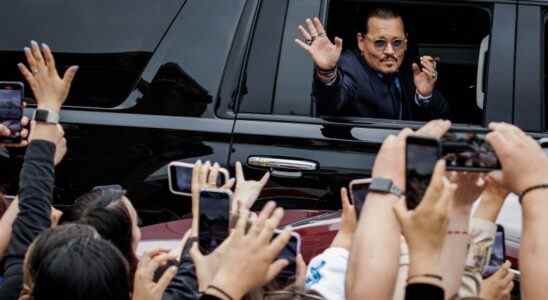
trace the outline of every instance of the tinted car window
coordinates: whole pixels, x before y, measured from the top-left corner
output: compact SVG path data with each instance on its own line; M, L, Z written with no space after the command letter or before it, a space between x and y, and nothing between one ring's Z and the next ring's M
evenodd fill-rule
M22 80L17 71L16 64L24 59L22 49L32 39L49 44L55 53L58 66L62 73L69 65L79 65L80 68L71 94L65 105L78 106L112 108L123 102L136 85L144 69L165 32L177 14L184 1L174 0L151 1L145 0L131 0L111 1L107 0L87 1L78 0L62 1L19 0L6 2L2 9L4 13L0 21L0 32L3 37L0 41L0 80ZM31 90L27 88L27 96L31 96Z
M476 105L477 100L478 66L481 41L488 40L491 29L491 6L435 5L415 5L408 4L396 6L404 18L409 42L406 60L419 55L429 55L441 58L438 67L439 79L435 86L446 98L451 108L450 120L458 123L481 124L483 120L483 110ZM250 64L247 68L248 76L246 88L248 94L243 97L241 102L244 113L268 113L282 115L316 116L311 96L312 86L313 64L307 53L294 43L294 38L300 35L297 28L306 18L318 15L321 1L277 1L278 9L282 10L287 4L286 18L271 22L270 28L274 28L283 21L286 29L282 34L273 29L267 39L263 34L254 37L249 60L253 62L259 51L270 45L279 56L279 61L264 60L259 62L261 66L260 71L269 75L259 78L274 78L275 86L260 83L258 79L254 81L249 79L250 74L256 74L257 64ZM336 36L343 38L344 49L357 49L356 36L367 10L377 4L349 1L331 1L328 13L327 33L331 40ZM265 32L266 22L260 17L255 30ZM278 71L272 74L274 68ZM487 75L482 73L480 78ZM280 38L282 43L278 45Z

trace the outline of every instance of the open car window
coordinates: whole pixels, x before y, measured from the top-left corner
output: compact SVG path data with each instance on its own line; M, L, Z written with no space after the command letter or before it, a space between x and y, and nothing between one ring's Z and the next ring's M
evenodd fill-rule
M483 102L487 88L485 81L489 57L488 45L491 28L491 5L475 4L458 5L447 2L442 4L430 4L410 3L400 4L395 7L403 17L408 35L408 49L406 55L407 63L421 54L439 57L437 89L445 97L450 107L450 120L456 123L482 125L484 117ZM314 70L313 62L306 52L294 43L294 38L300 36L297 26L304 23L306 18L318 15L321 1L307 1L286 0L282 1L264 1L259 14L248 59L246 73L244 94L241 99L239 112L245 114L266 114L328 118L345 116L318 113L311 95ZM342 1L330 1L326 27L328 36L333 41L335 35L343 39L344 50L357 50L356 36L367 11L378 4L374 2ZM264 14L264 9L276 12L272 14Z

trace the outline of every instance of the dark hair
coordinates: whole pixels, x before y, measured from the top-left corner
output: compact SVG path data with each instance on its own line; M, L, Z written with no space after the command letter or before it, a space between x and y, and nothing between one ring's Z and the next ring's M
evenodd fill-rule
M121 189L113 188L100 188L83 195L76 200L76 203L70 217L77 223L89 225L95 228L100 235L117 247L127 260L130 266L131 282L133 282L133 276L137 268L138 260L134 252L132 245L133 240L132 229L132 221L128 210L122 201L125 191Z
M114 247L111 243L100 238L96 231L90 226L75 224L67 224L47 230L37 237L30 251L27 264L28 270L32 283L30 298L38 300L45 299L73 300L102 299L129 299L130 291L128 264L118 249Z
M401 18L401 16L399 12L394 8L390 6L384 6L380 7L376 7L371 9L367 12L361 27L361 33L366 34L368 33L369 29L369 20L374 17L382 19L388 19Z

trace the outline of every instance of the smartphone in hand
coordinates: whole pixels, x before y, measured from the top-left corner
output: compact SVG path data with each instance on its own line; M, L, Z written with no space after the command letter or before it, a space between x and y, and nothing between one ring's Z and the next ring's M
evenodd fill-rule
M485 135L472 132L460 132L458 133L451 133L447 134L442 138L441 147L442 156L446 161L447 170L474 172L487 172L501 169L500 163L496 154L490 145L485 139Z
M406 169L406 202L407 208L411 210L416 208L422 200L427 189L434 171L435 166L440 157L440 144L437 139L415 136L408 136L406 142L406 151L405 155Z
M20 143L22 138L21 135L22 128L21 119L23 115L23 103L22 101L24 93L24 86L22 82L0 82L0 123L10 129L11 135L6 137L0 137L0 142L9 143Z
M194 164L187 163L183 162L176 162L171 162L168 166L168 173L169 185L170 191L174 194L189 196L191 196L191 190L192 176ZM224 185L228 179L229 175L226 169L221 169L218 176L217 181L217 186L219 187Z
M502 266L506 260L505 241L505 236L504 227L501 225L497 225L497 229L494 242L491 248L491 255L489 259L488 258L489 263L487 265L484 269L482 275L485 277L489 276L496 272Z
M198 242L200 250L206 255L212 252L228 237L229 233L230 210L232 199L232 194L230 191L222 189L204 189L200 192L199 213L199 225Z
M352 180L349 185L350 199L356 211L356 215L359 219L360 214L366 198L368 190L372 180L370 177L365 179L360 179Z
M287 286L295 281L297 264L296 263L297 254L301 253L301 236L297 232L293 232L289 241L279 254L277 259L284 259L288 260L289 264L278 274L275 280L278 283L283 286ZM276 229L272 239L274 239L282 232Z

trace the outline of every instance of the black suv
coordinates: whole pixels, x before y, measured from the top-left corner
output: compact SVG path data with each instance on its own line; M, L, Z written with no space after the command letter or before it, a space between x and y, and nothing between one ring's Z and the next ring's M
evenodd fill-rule
M272 177L260 200L274 199L287 208L327 209L337 208L338 189L352 179L368 176L380 144L387 135L406 127L418 127L421 123L369 118L346 118L317 115L311 97L313 65L306 53L294 43L298 26L308 17L318 16L327 24L328 36L342 36L345 48L355 47L356 31L366 8L388 1L334 0L184 0L55 1L19 0L3 4L4 17L0 19L0 80L22 80L15 64L24 60L22 49L30 39L48 43L54 50L59 68L64 69L73 64L81 66L62 115L70 152L57 171L55 201L58 205L69 204L79 195L96 185L119 183L128 189L130 197L148 224L176 219L189 211L189 203L168 192L166 166L172 160L192 162L198 159L217 161L231 169L237 160L243 162L246 175L257 178L266 170L272 170ZM440 56L438 87L449 101L454 128L484 130L490 120L513 123L540 137L547 131L544 94L545 82L545 27L547 1L501 0L398 1L409 33L409 56L425 54ZM14 193L20 160L6 161L2 179L9 193ZM33 98L28 88L26 97ZM26 114L34 110L30 104ZM11 156L21 158L16 151Z

